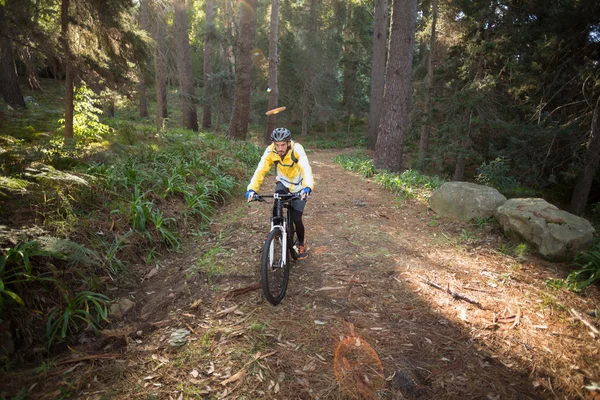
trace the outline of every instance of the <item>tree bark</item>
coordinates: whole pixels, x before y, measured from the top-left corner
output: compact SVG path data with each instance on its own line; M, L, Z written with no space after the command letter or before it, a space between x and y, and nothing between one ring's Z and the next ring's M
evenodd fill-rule
M311 98L313 94L315 75L319 72L314 69L315 60L318 50L317 42L318 34L318 13L320 6L320 0L310 0L309 19L306 28L306 36L307 38L303 56L304 68L303 80L304 84L302 95L302 126L301 135L303 136L308 134L310 123L310 111L312 102Z
M139 103L139 114L140 118L144 118L148 117L147 96L146 71L146 60L138 60L138 71L139 81L138 85ZM140 0L139 22L140 28L145 31L149 31L148 17L148 7L147 0Z
M371 76L370 108L369 113L368 142L368 149L375 150L382 106L382 102L384 90L386 61L387 33L388 9L388 4L387 0L376 0L375 9L374 25L373 46Z
M72 62L73 62L70 46L69 37L69 12L70 0L62 0L61 7L61 33L59 39L62 45L63 55L63 61L65 68L65 127L64 136L65 140L72 140L74 136L73 127L74 103L74 74Z
M139 99L139 114L140 118L144 118L148 117L147 96L146 75L143 67L141 65L138 69L139 79L138 87Z
M278 95L279 95L277 78L278 68L278 32L279 10L279 0L272 0L271 9L269 40L269 87L270 89L268 103L268 109L271 110L278 107ZM271 134L276 126L276 115L271 115L267 117L267 125L264 140L264 144L267 144L271 142Z
M409 121L408 117L411 88L411 76L414 47L417 9L416 0L394 0L391 19L391 27L389 51L386 73L382 111L374 161L376 167L394 172L400 171L402 167L404 143Z
M213 97L211 81L212 69L212 40L214 35L213 30L214 0L206 0L205 16L206 18L205 24L204 41L203 75L204 77L204 92L205 104L203 105L202 122L202 129L210 129L212 122L212 102L211 100Z
M252 51L255 42L256 26L256 0L249 0L245 3L249 7L241 7L240 28L238 36L237 45L236 86L233 107L229 128L227 133L227 137L234 140L245 140L247 133L250 109L250 101L252 78Z
M343 50L344 56L343 94L342 103L346 109L347 127L346 132L348 135L350 128L351 116L353 111L353 107L356 83L356 75L357 63L350 44L353 38L351 27L352 13L352 4L348 2L348 7L346 15L346 23L344 29L344 46Z
M600 161L600 98L598 98L593 114L591 127L591 131L584 158L584 168L579 177L576 185L573 191L570 206L570 212L576 215L581 215L585 209L592 184L594 179L595 173L598 168Z
M27 81L29 89L36 91L41 91L42 89L39 81L37 76L37 72L35 64L33 57L29 48L25 46L22 51L23 60L25 64L26 70Z
M186 0L173 0L175 10L174 23L175 36L177 51L177 66L179 78L180 93L182 105L183 120L183 124L186 128L198 132L198 123L195 103L194 82L192 67L191 53L189 41L189 33L187 15Z
M420 170L423 170L426 165L428 154L430 133L431 131L431 102L434 71L436 37L436 28L438 8L438 0L433 0L432 7L432 23L430 41L430 45L428 54L427 75L425 81L425 90L424 111L425 117L422 125L419 149L419 157L418 166Z
M155 24L154 28L156 45L155 58L155 74L156 86L157 108L156 122L158 132L164 128L164 120L168 117L167 100L166 69L167 61L166 35L164 11L159 4L153 3L153 8L152 13L155 17L154 22Z
M16 109L25 109L26 107L18 80L18 76L16 70L12 45L9 35L7 21L6 21L4 5L0 5L0 91L6 103Z
M307 79L304 84L302 98L302 122L301 135L303 136L308 134L308 126L310 113L309 112L309 97L308 99L309 91L309 80Z

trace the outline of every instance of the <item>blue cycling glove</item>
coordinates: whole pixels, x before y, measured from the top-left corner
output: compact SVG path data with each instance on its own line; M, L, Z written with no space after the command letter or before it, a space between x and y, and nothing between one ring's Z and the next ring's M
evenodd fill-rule
M311 192L311 188L309 187L305 187L301 192L301 200L305 200Z
M256 194L257 193L253 190L248 190L245 195L245 196L248 201L248 202L252 201Z

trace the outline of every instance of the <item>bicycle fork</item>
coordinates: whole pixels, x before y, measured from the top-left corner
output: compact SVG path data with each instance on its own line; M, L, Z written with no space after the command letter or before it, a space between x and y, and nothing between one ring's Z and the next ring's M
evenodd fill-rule
M281 232L282 250L281 260L281 264L277 268L282 268L287 262L287 235L286 222L284 219L281 225L274 225L272 221L271 226L271 231L278 228ZM273 262L275 254L274 253L275 251L274 246L271 245L269 249L270 254L270 266L273 267Z

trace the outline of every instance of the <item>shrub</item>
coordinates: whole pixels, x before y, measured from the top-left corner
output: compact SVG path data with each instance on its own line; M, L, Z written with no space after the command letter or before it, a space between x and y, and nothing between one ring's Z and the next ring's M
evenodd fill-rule
M600 280L600 241L598 241L589 249L582 252L575 258L574 263L581 268L580 269L570 273L566 280L572 290L578 292L582 291L588 286Z
M519 187L519 183L518 179L510 175L510 159L503 157L497 157L496 159L487 163L484 162L478 169L478 174L475 179L482 184L494 187L503 193L515 191Z

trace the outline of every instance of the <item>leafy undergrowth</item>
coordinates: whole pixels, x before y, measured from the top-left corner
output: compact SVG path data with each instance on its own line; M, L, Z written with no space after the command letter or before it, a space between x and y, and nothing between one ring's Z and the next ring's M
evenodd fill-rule
M365 178L371 178L395 194L404 198L428 198L432 192L444 183L444 180L436 176L430 176L422 174L415 170L407 170L401 173L391 173L387 171L377 170L374 165L372 159L361 152L354 152L350 154L340 154L333 161L339 164L347 170L360 173Z
M124 118L99 119L93 93L83 87L78 93L75 143L62 141L58 111L47 95L39 95L38 104L22 114L5 119L0 131L0 165L4 176L0 180L0 294L0 326L11 333L12 339L6 349L8 353L19 352L4 361L7 368L25 355L42 354L56 344L67 345L84 327L99 328L108 318L109 297L105 296L117 283L133 279L137 265L159 267L156 260L167 252L177 252L186 237L201 237L207 230L215 209L237 191L239 182L245 180L260 158L261 150L252 144L232 142L210 133L195 133L180 129L172 129L156 134L153 125Z

